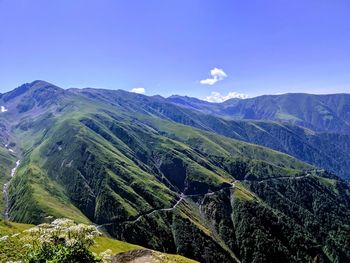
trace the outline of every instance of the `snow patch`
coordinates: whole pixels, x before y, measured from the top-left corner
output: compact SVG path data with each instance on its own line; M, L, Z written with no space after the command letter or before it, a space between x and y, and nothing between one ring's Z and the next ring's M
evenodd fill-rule
M5 107L5 106L1 106L0 108L0 112L3 112L1 113L6 112L9 110L6 108Z
M13 177L14 176L17 169L20 164L20 160L17 160L16 165L11 171L11 177Z

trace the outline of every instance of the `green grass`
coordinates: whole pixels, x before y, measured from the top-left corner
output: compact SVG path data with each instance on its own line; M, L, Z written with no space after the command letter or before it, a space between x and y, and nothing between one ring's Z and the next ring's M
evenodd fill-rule
M202 219L198 207L191 202L190 201L186 201L179 205L177 209L178 212L181 217L188 220L200 230L204 233L209 236L212 236L212 233L210 227L208 227Z
M176 170L172 175L155 173L159 168L155 163L161 164L168 158L181 160L185 171L184 179L189 189L200 189L195 191L207 191L204 189L218 189L225 183L229 183L235 175L228 172L224 160L228 158L243 156L248 159L252 159L250 171L257 177L262 177L259 173L264 168L269 176L277 174L291 175L309 166L287 155L258 146L231 139L187 126L139 114L131 116L119 113L102 113L95 108L86 109L84 103L79 105L84 110L77 112L63 113L48 121L43 117L36 120L37 125L24 131L17 128L17 134L25 138L22 143L25 154L16 179L17 187L11 186L10 192L14 207L11 211L11 218L22 222L39 223L45 216L66 217L82 222L89 222L88 218L95 222L102 220L106 222L117 220L123 221L154 208L169 207L176 201L176 194L163 182L165 178L172 183L186 184L178 181ZM52 123L46 131L47 123ZM138 118L136 125L133 118ZM99 105L103 110L104 106Z
M178 140L208 155L225 157L238 156L242 156L254 159L262 160L283 167L294 169L309 169L313 167L286 154L272 150L268 148L232 139L212 133L203 131L189 126L175 123L170 123L164 120L158 119L145 118L146 123L147 122L155 128L171 137L172 136Z
M287 121L291 121L295 122L298 121L302 121L301 119L293 115L283 112L276 112L276 118L282 120Z
M98 237L95 239L96 243L89 249L94 253L98 254L105 251L109 249L111 250L113 254L116 254L133 250L139 249L143 249L143 247L135 245L129 243L106 237ZM16 239L12 238L11 242L5 241L0 241L0 260L1 262L9 260L18 260L23 256L24 250L21 243ZM20 233L27 229L33 227L33 225L27 224L23 224L11 222L5 222L0 219L0 238L6 235L11 237L12 235ZM161 262L176 262L191 263L198 262L178 255L166 254L155 251L154 253L155 257L163 260L165 260Z
M165 155L181 159L185 168L187 184L199 184L206 188L218 188L232 180L232 175L228 173L220 159L235 156L243 156L247 158L260 160L285 169L284 173L294 170L309 168L305 163L300 162L289 156L265 148L235 140L158 118L121 110L108 104L97 102L92 103L86 98L78 100L79 96L59 96L59 105L64 108L54 115L49 113L30 118L15 130L15 134L19 139L24 155L18 177L24 177L15 180L22 184L22 188L11 187L15 208L12 212L12 218L26 222L35 222L30 220L31 215L35 214L37 224L44 215L50 214L58 217L65 216L83 222L88 222L85 215L95 221L101 219L109 221L119 217L126 219L156 207L170 207L176 196L160 178L164 176L155 172L158 168L155 162L162 163ZM25 205L20 194L25 187L27 191L25 196L36 206ZM168 178L169 182L176 182L177 178ZM62 149L58 150L59 143ZM215 159L212 163L209 158Z
M87 225L91 221L78 209L68 200L63 196L63 201L61 196L57 196L52 195L53 190L49 191L45 190L40 184L33 184L33 198L37 201L37 205L43 208L43 209L47 214L52 216L56 218L64 217L76 220L77 222L86 223ZM61 188L59 185L55 190Z
M261 197L265 189L269 198L279 189L283 193L277 196L274 205L284 204L292 206L288 212L299 213L297 209L283 199L284 188L289 187L291 192L301 181L286 180L266 183L265 188L254 189L254 183L249 185L251 190L237 182L235 189L221 191L202 200L183 202L173 211L162 211L143 218L135 225L121 223L136 217L140 213L154 209L171 207L176 201L179 193L184 191L188 194L204 193L210 190L216 191L235 179L250 180L277 177L293 176L313 167L288 155L262 147L218 135L214 131L231 136L261 143L259 135L266 135L265 145L294 142L297 134L289 135L295 131L287 125L284 130L272 128L265 122L230 122L208 116L190 115L189 111L175 108L167 103L133 94L104 91L90 98L60 91L52 94L44 84L42 93L36 94L46 106L42 108L38 107L35 112L15 115L15 111L6 115L15 119L19 125L13 125L14 137L22 151L21 165L9 189L12 203L10 214L13 220L40 223L46 215L71 218L77 221L89 223L88 217L95 223L108 222L117 222L110 234L122 237L146 246L164 249L163 244L169 240L177 242L171 249L187 254L185 245L188 241L194 244L195 257L200 258L207 245L216 244L210 252L223 255L218 247L224 248L229 242L220 241L218 235L238 236L230 231L242 231L243 237L234 242L247 241L251 235L254 241L263 242L265 237L256 238L254 230L245 232L244 227L251 227L250 220L266 216L264 212L254 215L247 210L242 210L242 215L234 211L235 207L269 209L268 204L260 205L270 199ZM99 238L96 250L102 251L109 248L119 251L127 251L138 246L106 238ZM15 161L5 150L0 148L0 178L1 183L13 164L2 162L2 154L11 162ZM333 179L321 179L317 186L338 189ZM235 216L241 216L247 220L239 230L236 225L232 229L231 222ZM23 109L34 103L29 100L31 92L21 104ZM273 247L267 243L251 246L256 250ZM293 120L289 115L279 115L284 119ZM279 134L283 139L274 139L272 134ZM316 192L313 185L306 194ZM292 201L296 202L298 194L294 194ZM233 210L227 218L226 209ZM102 95L109 103L100 101ZM273 188L278 182L280 186L277 190ZM285 244L287 249L298 250ZM253 254L240 251L240 255ZM204 200L201 209L197 204ZM308 204L314 208L319 204Z
M73 205L66 195L63 187L46 175L41 168L32 164L28 165L20 166L15 177L12 180L9 189L11 195L15 202L14 206L10 209L10 217L20 221L35 223L40 223L44 217L51 215L57 218L65 217L73 219L78 222L87 223L91 223L82 212ZM33 217L33 213L35 213L35 218Z
M9 260L19 260L21 256L24 252L23 246L17 241L16 240L18 239L10 239L14 241L13 242L5 241L0 241L0 262L6 262ZM24 230L28 229L29 228L33 225L15 223L11 222L5 222L2 220L0 220L0 237L6 236L10 236L10 237L15 234L20 233Z
M0 146L0 191L0 208L1 212L4 211L4 205L3 186L8 180L10 176L11 170L15 165L16 159L6 148ZM1 215L2 217L2 212Z
M257 199L255 195L251 192L244 188L241 184L237 183L236 182L236 187L233 191L235 199L236 197L239 200L243 201L247 201L251 202L252 201L256 201Z
M316 178L323 184L326 186L333 188L336 185L337 181L338 180L322 177L316 176L318 177L314 177Z
M91 251L94 252L98 254L107 250L108 249L113 250L111 251L115 254L128 251L137 249L141 249L142 247L125 242L110 238L104 237L98 237L95 239L96 243L91 247Z
M153 254L155 258L154 263L159 262L159 261L165 263L193 263L197 262L198 263L198 261L192 260L179 255L175 255L163 253L156 252Z
M131 244L121 241L105 237L97 237L95 241L96 241L96 245L95 243L91 248L91 251L97 254L98 254L105 251L109 249L111 250L113 254L119 254L117 253L127 252L132 250L143 249L143 247ZM163 253L155 251L154 251L152 255L153 255L155 259L160 260L165 263L193 263L197 262L197 261L189 259L185 257L179 255Z

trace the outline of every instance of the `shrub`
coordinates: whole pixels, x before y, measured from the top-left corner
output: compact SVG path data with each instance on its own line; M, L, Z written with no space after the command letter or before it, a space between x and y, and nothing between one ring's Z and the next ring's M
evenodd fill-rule
M89 247L94 243L94 237L102 235L95 226L82 224L75 224L73 220L67 219L55 219L51 224L44 223L24 231L26 235L20 239L28 250L25 262L32 263L46 263L44 262L53 263L80 263L78 262L91 263L99 262L102 261L91 252L89 251Z

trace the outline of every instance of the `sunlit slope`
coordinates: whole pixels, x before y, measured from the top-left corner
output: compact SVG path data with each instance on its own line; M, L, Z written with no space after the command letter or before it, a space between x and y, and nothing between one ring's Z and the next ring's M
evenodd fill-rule
M185 198L176 208L169 211L158 211L144 216L138 220L127 222L121 225L109 226L111 231L130 241L166 251L175 249L179 252L202 261L211 262L304 262L310 260L318 260L322 262L346 262L350 256L347 249L350 230L348 222L350 217L349 210L349 184L321 176L329 176L321 172L316 172L296 177L271 177L267 179L247 181L243 183L236 181L235 187L225 189L205 195L199 195ZM146 230L150 228L154 229L151 236Z
M222 103L209 103L192 98L175 96L167 99L157 96L148 97L143 95L130 93L120 90L76 89L71 91L82 96L89 98L97 102L102 102L112 105L120 110L126 110L133 113L139 113L187 125L207 131L214 132L224 136L264 146L286 153L315 166L329 170L344 178L350 178L350 157L349 153L350 137L347 128L348 109L350 106L347 94L339 94L322 96L305 94L289 94L277 96L265 96L244 100L234 100ZM232 113L234 118L230 115L231 111L227 110L233 105L242 108L243 113ZM283 116L301 115L305 114L301 122L294 122L299 117L291 118L284 118ZM249 112L256 112L254 116L249 116ZM285 111L290 113L283 113L279 111Z
M186 126L159 119L153 119L143 115L131 116L110 111L101 108L94 113L83 113L84 109L77 112L63 113L59 118L55 116L47 116L45 122L41 119L34 131L18 126L16 133L21 137L34 139L38 138L28 151L14 181L11 191L13 201L11 217L20 221L37 222L33 219L46 215L41 211L35 212L35 217L25 213L17 206L23 196L27 194L34 199L36 204L33 209L39 209L47 204L40 196L49 196L48 202L53 198L59 198L58 204L70 203L91 220L98 223L103 223L115 220L123 221L155 208L167 207L174 203L179 193L201 193L222 188L235 178L228 170L229 163L240 157L249 158L287 174L292 174L304 169L311 169L309 166L287 155L257 146L233 140ZM47 122L54 124L39 137L38 126ZM58 216L62 209L51 204L51 212ZM28 184L33 191L24 191ZM30 144L23 140L24 147ZM71 211L73 217L77 216Z
M0 260L3 261L18 260L23 259L23 243L19 239L21 238L22 232L29 228L33 227L33 225L26 224L22 224L11 222L5 222L0 219L0 237L8 236L7 240L0 241ZM91 251L99 254L107 250L111 250L113 254L128 252L145 248L132 244L103 236L95 238L95 244L91 247ZM165 260L162 262L174 262L191 263L198 262L181 256L172 254L165 254L157 251L153 251L156 255ZM17 235L17 237L12 237Z
M325 262L349 259L347 237L349 233L349 185L335 176L285 154L270 149L220 135L208 126L204 116L191 115L174 105L164 105L161 98L155 97L151 98L122 92L116 92L102 91L88 95L60 89L47 83L35 82L32 86L23 88L0 98L10 110L0 117L10 124L7 128L20 154L12 158L22 160L10 187L10 219L30 223L40 223L45 216L68 217L80 222L96 223L102 229L118 239L166 252L179 254L204 262L296 262L321 259ZM264 133L269 129L268 123L251 123L251 127Z

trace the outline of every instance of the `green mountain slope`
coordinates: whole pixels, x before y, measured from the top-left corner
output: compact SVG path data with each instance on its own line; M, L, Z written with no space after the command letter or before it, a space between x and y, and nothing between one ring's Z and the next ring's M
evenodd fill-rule
M350 130L350 94L312 95L314 94L291 93L279 95L266 95L243 100L237 99L228 100L220 104L210 103L187 97L175 96L170 97L169 100L175 104L188 108L194 109L201 112L213 114L233 119L241 119L268 120L286 122L309 128L318 132L327 132L349 134Z
M5 222L0 219L0 237L6 236L9 238L0 242L0 252L1 250L0 258L1 262L10 262L22 260L26 250L23 246L23 242L20 241L20 236L24 234L22 232L28 229L33 227L33 225L26 224L22 224L11 222ZM97 254L104 252L109 249L114 254L122 255L119 253L124 253L126 252L132 254L134 251L145 250L144 248L139 246L124 242L104 236L99 237L95 238L95 244L91 247L91 251ZM153 255L155 259L162 259L162 262L169 263L179 262L184 263L193 263L198 262L178 255L166 254L155 251L152 251L152 255ZM13 235L18 236L16 237L12 237Z
M20 159L21 163L9 186L10 202L10 218L15 221L30 223L40 223L46 215L72 218L77 221L94 223L116 238L169 253L177 253L204 262L294 262L306 261L310 259L320 262L339 262L350 259L348 236L349 232L350 194L349 184L334 176L281 152L220 135L213 129L209 129L204 114L195 118L186 110L168 103L163 104L164 99L157 97L150 98L121 91L87 90L63 90L48 83L38 81L1 96L0 101L9 110L0 115L0 121L5 124L10 137L5 137L4 142L16 144L16 154L12 160ZM264 123L248 123L256 130L267 130ZM288 126L284 126L283 130L288 131Z
M95 101L107 103L113 105L121 110L127 109L129 112L140 113L176 122L198 128L207 131L214 132L232 138L268 147L278 151L284 152L312 165L329 170L344 178L349 178L350 174L350 158L349 154L350 134L342 134L322 132L318 132L289 123L281 119L273 121L235 120L227 119L225 115L219 118L217 112L227 104L215 104L201 101L197 99L175 96L165 99L159 96L148 97L142 95L129 93L121 90L116 91L106 90L88 89L76 90L71 91L89 98ZM343 115L346 116L346 104L344 100ZM347 96L334 95L340 99ZM272 118L264 116L267 120Z
M2 212L2 217L6 206L7 192L8 182L10 178L11 170L15 165L15 159L14 157L8 149L4 147L0 147L0 183L1 187L0 200L0 208Z

